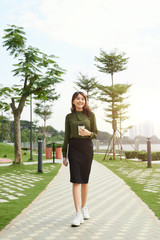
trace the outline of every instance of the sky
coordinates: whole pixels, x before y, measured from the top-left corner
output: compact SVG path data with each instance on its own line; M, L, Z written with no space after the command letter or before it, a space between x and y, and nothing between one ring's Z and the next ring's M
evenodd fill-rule
M95 56L99 56L100 48L108 53L115 49L119 52L124 52L129 59L126 70L115 74L114 79L114 83L122 83L133 84L128 94L129 96L128 101L130 105L128 112L129 119L125 122L126 126L139 124L148 121L153 124L154 134L160 137L160 112L159 108L160 100L160 73L159 69L160 63L160 29L159 0L136 0L132 1L126 0L26 0L1 0L0 17L0 68L1 74L0 83L6 86L10 86L18 80L12 77L12 72L14 60L2 45L3 30L7 28L7 24L12 24L23 27L27 38L27 44L38 48L45 53L56 55L59 66L66 70L66 74L61 77L65 80L56 87L58 93L61 95L59 99L53 103L53 113L52 118L48 120L48 124L59 130L64 130L64 123L66 114L70 113L71 102L71 98L76 89L74 83L77 79L77 74L80 72L89 77L95 77L101 84L110 85L111 83L110 75L104 73L100 73L95 65ZM98 108L94 111L96 115L98 130L103 131L112 132L111 127L105 120L104 104L98 103ZM23 111L21 119L30 121L28 106ZM33 113L33 121L38 119ZM40 120L38 124L43 124Z

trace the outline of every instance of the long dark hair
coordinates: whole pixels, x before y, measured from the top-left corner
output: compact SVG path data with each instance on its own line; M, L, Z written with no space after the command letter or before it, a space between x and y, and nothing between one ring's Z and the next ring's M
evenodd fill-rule
M79 94L83 96L85 100L85 104L83 108L83 112L89 116L91 112L91 110L88 104L86 95L82 92L75 92L72 97L71 104L72 104L71 111L72 113L76 111L76 108L74 104L73 103L73 102L77 97Z

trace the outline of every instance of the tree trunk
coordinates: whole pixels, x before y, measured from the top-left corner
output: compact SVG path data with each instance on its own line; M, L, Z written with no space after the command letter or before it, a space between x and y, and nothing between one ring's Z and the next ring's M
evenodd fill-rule
M11 107L13 112L14 118L14 147L15 161L13 162L22 164L21 146L21 137L20 124L20 120L21 114L23 110L25 104L26 98L28 96L24 95L23 95L20 100L18 107L19 108L16 108L15 103L15 101L13 97L12 100Z
M116 131L117 130L113 129L113 160L117 159L116 158L116 151L115 147L116 143Z
M20 123L20 114L16 112L15 114L14 112L14 145L15 161L13 162L18 163L22 164L21 148L21 138Z
M113 135L113 158L115 161L116 157L116 151L115 147L116 143L116 121L115 117L114 102L114 97L112 94L112 121ZM111 75L112 87L113 89L113 72ZM112 92L113 94L113 91Z
M122 145L122 120L121 111L120 114L120 154L122 155L123 150Z

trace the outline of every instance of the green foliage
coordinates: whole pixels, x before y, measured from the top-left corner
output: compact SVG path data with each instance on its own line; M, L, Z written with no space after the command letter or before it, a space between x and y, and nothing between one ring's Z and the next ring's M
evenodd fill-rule
M105 86L100 84L96 84L96 87L100 90L98 98L99 100L108 104L108 107L105 108L106 113L107 111L106 117L107 117L106 121L111 123L113 119L115 120L119 120L123 121L128 118L125 114L126 114L126 110L129 106L129 104L125 103L126 98L127 98L126 94L129 89L132 86L128 84L116 84L112 86ZM113 104L114 101L114 106Z
M125 151L126 160L127 159L131 159L138 158L138 159L143 161L147 161L147 152L141 151ZM160 152L152 152L151 155L151 157L153 161L160 160Z
M5 35L3 38L5 41L3 42L3 46L7 48L7 52L9 50L11 55L15 55L13 56L16 57L20 54L22 50L25 46L26 39L25 36L25 32L24 32L22 27L18 27L14 25L7 25L11 27L9 28L4 30L6 34Z
M126 160L127 159L132 159L136 158L143 161L147 161L147 153L143 151L125 151Z
M97 83L98 85L98 82L94 79L96 78L91 77L93 78L90 78L86 75L84 75L81 73L80 72L78 76L77 74L77 79L79 80L74 82L78 88L78 90L81 89L81 90L86 92L87 98L88 99L95 98L95 87Z
M7 142L13 142L14 140L14 122L9 120L8 118L3 116L3 140ZM50 141L63 141L64 137L64 131L58 131L51 126L46 126L46 132L48 137L47 138L47 142ZM25 120L21 120L20 122L21 130L21 142L30 142L30 122ZM36 139L35 141L38 141L38 137L39 138L43 139L43 127L36 126L38 125L34 123L33 124L33 130L32 135L33 133L33 139L37 138ZM2 139L2 116L0 116L0 143Z
M10 131L10 123L6 117L4 116L0 116L0 143L2 140L2 134L3 136L3 141L9 141L11 140ZM3 129L2 127L3 125ZM2 132L3 130L3 134Z
M43 101L36 102L34 111L36 114L37 115L45 121L51 117L52 113L52 105L50 104L51 105L46 104L46 101L42 100Z
M47 143L50 142L57 142L65 140L64 139L64 137L60 134L58 133L57 135L49 137L46 137L46 141Z
M0 96L7 96L12 98L12 110L16 106L14 105L15 101L22 103L22 97L23 95L26 99L29 95L33 94L36 99L42 99L44 100L57 98L58 96L55 90L55 84L59 83L64 80L59 77L65 72L58 65L55 61L55 56L53 55L48 56L48 55L42 52L38 49L30 46L26 48L26 38L24 37L25 33L22 27L18 27L14 25L11 25L10 28L4 30L5 32L4 40L3 44L14 58L18 60L18 62L12 66L16 67L13 71L14 76L20 77L21 81L21 84L14 84L11 88L5 87L0 88ZM5 101L1 101L0 104L5 104ZM7 106L10 107L10 104Z
M160 160L160 152L152 152L151 155L152 160Z
M141 151L139 152L138 153L138 159L143 161L147 161L147 152Z
M111 86L104 86L100 84L96 84L96 86L100 92L99 99L100 100L108 104L107 108L105 108L106 113L107 111L106 117L107 117L106 121L112 124L113 132L113 157L115 160L115 135L117 128L117 119L121 120L120 121L120 135L122 138L122 131L121 122L127 119L128 117L124 114L126 114L126 109L128 108L129 104L127 104L123 101L127 98L122 97L122 95L126 94L131 85L127 84L118 84L114 85L113 82L113 75L114 73L122 71L126 69L126 65L128 61L129 58L125 58L125 53L123 52L118 54L116 49L114 50L109 53L107 53L101 49L100 52L100 57L95 57L95 61L100 62L98 63L100 64L96 65L100 72L103 72L111 75L111 79L112 83Z
M127 91L131 85L125 84L118 84L114 85L113 82L113 77L114 73L115 73L125 70L129 58L125 58L125 53L122 53L124 52L118 54L116 50L111 51L109 54L102 50L100 50L100 57L95 57L95 61L99 62L100 64L101 65L96 65L100 72L103 72L111 75L111 86L104 86L96 83L96 87L100 90L99 100L100 100L107 103L108 104L107 108L105 108L106 113L107 111L106 117L107 117L106 121L112 124L113 133L112 138L113 159L117 158L116 157L116 151L115 147L116 143L117 119L119 120L119 124L120 124L119 128L120 138L120 145L122 141L122 135L126 132L126 128L122 134L122 121L126 120L128 117L124 114L126 114L126 110L130 104L126 104L123 100L127 98L122 97Z
M80 72L78 76L77 74L77 79L79 80L74 82L77 87L78 87L77 91L81 91L86 93L87 99L92 110L96 109L97 107L97 105L96 105L94 100L97 100L96 96L97 94L96 88L96 84L98 84L98 82L94 77L90 78L86 75L84 75L81 73Z
M55 60L55 55L48 55L42 52L37 48L30 46L26 47L26 42L25 33L22 27L18 27L14 25L10 25L10 27L4 30L5 34L3 38L4 40L3 45L15 59L16 63L14 65L13 76L20 78L20 84L15 84L11 87L0 87L0 108L6 111L11 107L14 118L14 123L15 133L14 137L15 155L15 162L22 162L20 151L21 150L20 133L20 128L19 130L20 122L20 117L25 105L28 101L30 94L37 100L51 101L57 99L59 96L55 89L55 85L63 81L61 76L65 71L59 67ZM11 100L9 103L6 103L6 98Z
M116 49L115 49L109 53L107 53L103 50L101 48L100 53L100 57L95 57L95 61L99 62L102 65L96 65L100 72L102 72L107 73L112 75L117 72L122 71L126 69L126 65L128 61L129 58L125 58L123 57L127 54L123 52L118 54Z
M27 128L26 128L22 130L21 133L21 141L24 142L29 142L30 136L30 130Z
M125 155L126 159L131 159L138 158L138 152L140 151L125 151Z

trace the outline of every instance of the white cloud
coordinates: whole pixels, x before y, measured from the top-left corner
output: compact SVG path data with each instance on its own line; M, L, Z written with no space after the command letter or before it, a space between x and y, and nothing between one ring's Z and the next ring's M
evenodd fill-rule
M132 2L127 0L114 0L110 1L102 0L61 0L57 1L47 0L42 0L42 3L39 8L40 13L39 16L35 14L31 19L28 12L24 17L24 21L27 15L30 17L26 20L39 31L49 35L49 36L59 40L65 41L80 47L99 47L103 46L106 47L130 45L134 41L138 41L140 40L136 37L137 31L144 29L149 29L160 24L159 11L159 1L156 0L150 1L141 0L143 1L136 0Z
M68 52L62 51L62 56L67 67L67 79L75 80L74 73L78 71L87 71L88 76L93 76L97 73L98 78L106 79L105 75L100 74L96 71L93 62L93 67L85 62L84 63L78 59L78 53L79 49L90 51L89 62L92 57L99 55L99 47L107 51L117 48L121 51L126 52L129 57L128 69L122 73L115 75L115 81L121 81L131 83L135 83L131 89L131 121L136 122L141 122L144 117L152 120L159 119L158 113L154 111L154 106L157 110L159 107L159 94L158 89L160 76L159 71L160 53L159 55L160 41L160 37L159 28L160 24L159 9L159 0L137 0L133 1L123 0L50 0L30 0L22 2L18 0L14 7L8 10L12 20L16 19L16 23L27 28L25 32L34 31L49 37L48 39L58 40L64 43L68 43L76 52L70 62L66 62L69 57ZM65 97L62 90L62 100L58 100L55 108L59 108L65 101ZM102 121L101 115L98 121ZM148 114L148 107L150 110L150 114ZM110 76L107 77L110 81ZM17 1L11 1L12 3Z
M129 51L143 48L148 49L155 44L159 46L159 40L154 36L152 36L152 28L154 29L160 24L159 11L159 0L137 0L133 1L123 0L67 0L39 0L33 1L29 0L24 2L18 1L10 1L15 3L14 7L8 11L13 15L18 12L17 19L19 19L19 23L26 27L30 27L54 39L60 40L74 45L79 47L92 48L101 48L111 49L115 47ZM13 16L12 20L16 18ZM146 30L148 33L144 34Z

